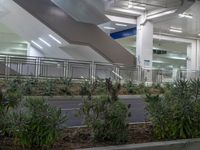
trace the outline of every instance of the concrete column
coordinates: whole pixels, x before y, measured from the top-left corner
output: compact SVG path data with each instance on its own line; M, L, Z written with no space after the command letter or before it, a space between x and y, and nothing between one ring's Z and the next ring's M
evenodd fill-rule
M193 70L197 70L197 59L199 59L197 56L197 46L198 48L197 42L195 39L192 43L187 46L187 70L191 70L189 71Z
M196 50L197 54L196 56L197 60L197 68L196 66L197 70L199 70L200 72L200 40L197 40L197 48L196 46L197 50L197 52Z
M197 71L199 68L198 61L199 63L199 53L200 47L199 40L195 40L190 44L188 45L187 50L187 77L188 79L192 78L196 78L198 73Z
M137 20L137 34L136 45L136 49L137 65L141 67L141 68L145 68L144 77L146 82L152 82L152 68L153 50L153 25L152 23L148 21L144 23L144 16L139 16Z

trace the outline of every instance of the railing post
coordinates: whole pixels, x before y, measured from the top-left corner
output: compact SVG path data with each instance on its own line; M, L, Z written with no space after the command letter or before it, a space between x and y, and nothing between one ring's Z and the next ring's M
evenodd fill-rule
M137 68L138 76L138 80L141 84L142 80L142 69L139 65Z
M36 60L36 71L35 76L37 79L40 75L40 59L39 56Z
M18 61L19 65L19 76L23 75L22 74L22 62Z
M68 78L68 77L69 73L68 75L69 71L69 67L68 64L69 66L69 61L67 60L65 61L64 62L64 77L67 78Z
M8 78L9 76L10 69L9 71L10 65L10 57L8 56L6 56L6 61L5 70L6 68L5 73Z
M119 82L119 83L121 82L120 71L119 71L119 68L116 66L116 69L115 70L116 70L116 73L117 75L114 76L117 77L117 82ZM117 76L118 75L118 76Z
M96 70L96 66L93 60L90 65L91 66L90 69L90 78L92 83L94 83L96 79L95 78L96 74L95 76Z

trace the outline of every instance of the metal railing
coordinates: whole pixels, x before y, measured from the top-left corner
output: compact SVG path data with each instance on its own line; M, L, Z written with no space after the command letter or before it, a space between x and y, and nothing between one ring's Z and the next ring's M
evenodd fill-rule
M124 80L124 79L133 81L137 81L138 80L137 75L138 71L136 67L132 66L127 66L120 64L115 64L99 62L95 62L78 60L62 59L50 58L40 57L18 56L4 55L0 55L0 75L3 77L13 77L17 76L28 77L30 76L40 78L63 78L82 79L86 79L90 80L101 79L110 78L114 80Z
M85 79L93 81L97 79L103 79L110 78L113 80L117 80L123 82L130 81L136 83L146 82L157 83L172 82L178 79L190 79L199 78L200 74L200 71L183 70L165 69L161 69L143 68L132 66L128 66L121 64L115 64L99 62L96 62L77 60L61 59L40 57L18 56L4 55L0 55L0 76L3 77L16 77L14 76L30 77L30 76L38 78L71 78L77 80L81 80Z

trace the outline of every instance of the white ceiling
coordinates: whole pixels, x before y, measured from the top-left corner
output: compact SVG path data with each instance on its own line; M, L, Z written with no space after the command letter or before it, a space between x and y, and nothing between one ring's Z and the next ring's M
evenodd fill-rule
M180 5L181 4L180 2L182 1L178 0L116 0L115 1L112 6L113 7L118 7L127 8L129 3L129 1L131 1L134 5L138 6L142 6L146 7L146 10L149 11L156 10L154 9L167 8L176 7Z
M198 34L200 33L200 2L196 2L190 9L185 12L193 15L193 19L181 18L177 15L176 15L168 20L160 22L155 23L154 27L155 32L165 33L169 33L171 34L173 33L169 32L169 28L172 26L175 27L182 28L183 32L183 33L176 34L176 35L184 37L194 37L199 38Z
M154 31L155 33L173 35L181 37L194 38L200 38L200 36L197 35L200 34L200 1L196 1L195 4L186 11L185 13L192 14L193 18L193 19L184 18L180 18L177 13L175 14L170 17L160 21L154 22ZM178 8L181 4L181 0L132 0L133 4L137 6L144 6L146 9L146 11L142 10L138 10L133 8L128 8L129 0L101 0L108 3L105 5L104 12L106 14L123 17L131 18L136 19L137 15L138 14L133 14L117 11L115 11L115 8L117 8L130 11L136 11L142 13L148 13L152 11L166 9ZM116 32L124 30L130 27L130 28L136 26L136 23L134 22L126 27L116 27L113 22L109 22L106 24L104 24L100 26L104 31L108 33L112 32ZM174 33L169 31L170 26L171 27L175 27L182 28L183 32L184 33ZM107 30L103 29L103 26L108 26L116 28L116 30ZM102 10L102 7L98 8Z

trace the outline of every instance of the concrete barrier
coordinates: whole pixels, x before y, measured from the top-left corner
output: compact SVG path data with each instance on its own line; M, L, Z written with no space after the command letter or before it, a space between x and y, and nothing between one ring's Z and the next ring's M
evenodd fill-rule
M83 150L200 150L200 139L189 139L185 140L178 140L174 141L156 142L140 144L136 144L122 145L115 146L103 147L94 148L82 149Z

